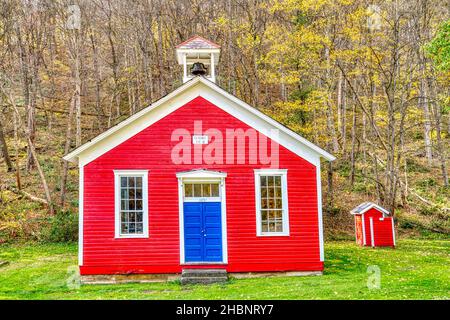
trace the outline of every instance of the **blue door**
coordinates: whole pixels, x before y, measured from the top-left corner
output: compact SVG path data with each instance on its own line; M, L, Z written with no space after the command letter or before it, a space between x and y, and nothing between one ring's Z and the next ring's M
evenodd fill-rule
M222 236L221 213L221 202L184 202L184 232L185 254L185 262L222 262Z

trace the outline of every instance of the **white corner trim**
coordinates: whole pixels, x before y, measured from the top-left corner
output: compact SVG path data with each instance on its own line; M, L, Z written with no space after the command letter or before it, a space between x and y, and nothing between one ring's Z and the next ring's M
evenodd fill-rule
M394 221L394 217L391 217L392 227L392 233L393 241L393 245L396 246L396 239L395 234Z
M212 82L202 77L195 77L155 103L132 116L94 138L63 157L64 160L74 162L78 161L86 164L100 156L134 135L173 112L195 98L201 96L226 112L247 124L311 163L316 164L316 159L322 157L332 162L336 158L330 154L251 106L230 94ZM271 131L277 131L278 135Z
M84 232L83 234L84 228L84 216L83 212L84 206L84 166L80 165L79 168L79 202L78 229L79 233L78 240L78 262L79 266L83 266L83 250Z
M200 182L219 182L220 190L221 214L222 236L222 263L224 264L228 263L227 228L227 220L226 197L226 191L225 180L227 173L205 170L193 170L191 171L177 173L178 182L179 219L179 227L180 259L180 263L181 265L186 263L185 258L184 226L184 187L184 183L193 181ZM204 176L200 173L200 176L195 177L187 174L191 172L193 174L200 172L216 173L220 173L220 175L210 176ZM217 264L217 262L206 262L203 264Z
M364 214L361 215L362 219L362 223L361 221L362 225L363 239L363 244L365 247L367 243L366 236L366 232L365 227L366 229L365 223Z
M183 183L182 178L178 178L178 190L179 212L179 243L180 249L180 264L184 264L185 262L185 252L184 233L184 212L183 208L184 204L183 199L184 198L183 193Z
M320 257L320 261L324 262L324 245L323 226L323 222L322 201L322 192L321 179L321 175L320 158L316 167L316 176L317 182L316 180L317 190L317 201L318 215L319 243Z
M115 194L114 198L115 208L115 239L130 238L149 238L149 221L148 198L148 170L114 170L114 176ZM143 234L120 234L120 208L121 204L120 202L121 198L120 191L120 178L126 176L138 176L142 177L142 191L143 219Z
M374 233L373 226L373 219L374 218L370 217L370 225L371 241L371 246L374 247L375 247Z
M256 234L258 237L285 236L290 236L289 215L288 191L287 180L287 169L254 169L255 183L255 189L256 221ZM281 175L282 202L283 210L282 209L283 228L283 232L262 232L261 227L261 200L260 177L262 175Z

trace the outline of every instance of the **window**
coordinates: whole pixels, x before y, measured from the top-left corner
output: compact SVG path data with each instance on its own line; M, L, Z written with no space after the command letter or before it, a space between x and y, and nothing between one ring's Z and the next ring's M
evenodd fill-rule
M260 170L255 170L256 205L257 217L257 236L283 235L289 235L287 187L287 170L262 169Z
M215 198L220 197L219 192L219 183L185 183L184 186L184 197L187 198Z
M116 227L115 234L116 238L139 237L148 237L148 205L147 203L148 195L147 191L148 187L148 172L139 170L122 170L120 171L115 171L115 229Z

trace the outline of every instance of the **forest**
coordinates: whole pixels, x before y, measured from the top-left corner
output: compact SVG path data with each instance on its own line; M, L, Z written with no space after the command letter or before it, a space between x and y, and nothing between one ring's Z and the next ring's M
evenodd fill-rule
M433 0L161 0L1 0L0 9L0 243L21 240L64 241L77 240L78 174L76 165L63 161L62 156L114 125L146 107L182 84L182 69L176 61L174 46L197 34L222 46L216 82L223 88L336 156L337 160L322 166L324 216L326 236L335 238L352 237L353 221L348 211L363 201L375 201L394 213L398 227L405 234L423 232L450 233L450 213L448 165L450 134L450 7L447 1Z

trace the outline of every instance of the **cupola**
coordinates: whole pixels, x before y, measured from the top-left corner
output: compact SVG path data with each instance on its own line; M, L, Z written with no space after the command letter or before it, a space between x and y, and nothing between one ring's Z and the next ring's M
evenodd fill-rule
M216 71L215 69L219 60L220 50L220 46L199 36L195 36L176 46L176 54L178 63L183 66L183 84L196 76L203 76L214 83L216 79Z

